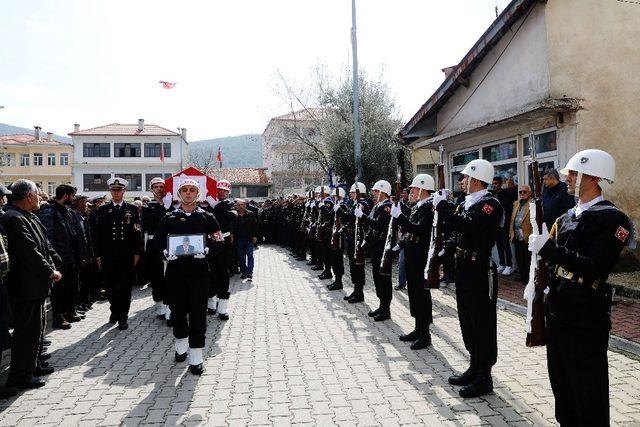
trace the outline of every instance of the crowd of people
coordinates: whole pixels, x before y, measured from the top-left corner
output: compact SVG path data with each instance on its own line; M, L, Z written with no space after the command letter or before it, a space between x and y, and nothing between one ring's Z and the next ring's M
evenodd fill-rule
M433 322L431 288L425 284L431 261L441 265L439 280L454 281L459 323L464 345L469 354L469 368L462 373L449 376L448 383L461 387L458 394L465 398L477 397L493 391L492 369L498 356L496 300L498 293L498 274L511 275L513 271L511 243L521 279L528 283L531 257L541 258L541 276L548 276L548 288L541 294L546 307L542 314L542 344L546 344L549 376L556 403L555 414L560 425L609 425L608 363L607 354L612 290L606 281L625 246L633 246L635 239L632 223L626 215L603 197L603 191L614 182L615 160L602 150L585 150L573 156L562 171L548 170L543 173L544 189L542 195L544 226L534 234L531 219L532 188L526 184L515 187L513 179L503 180L487 160L477 159L467 164L458 183L459 194L455 197L449 190L436 191L433 176L420 173L397 200L392 200L391 184L383 179L374 183L369 198L365 184L353 183L348 193L344 189L319 186L308 195L287 197L266 203L260 213L261 228L266 240L289 248L292 257L319 272L319 279L333 280L327 287L331 291L344 289L344 250L347 256L352 288L343 298L352 304L363 303L366 283L364 249L369 257L377 308L367 313L375 322L391 319L392 276L388 266L388 251L394 252L399 259L398 290L407 287L410 313L415 320L415 328L398 338L417 350L431 346L430 326ZM434 255L434 230L441 225L444 247ZM533 333L531 319L527 319L527 333ZM566 177L566 183L559 180L560 172ZM491 254L496 250L498 254L496 262Z
M434 321L428 272L436 265L437 281L454 282L459 323L469 360L469 369L448 379L465 399L481 396L493 390L492 368L498 359L497 316L498 274L513 274L511 243L521 279L528 282L531 257L542 258L549 281L544 323L549 375L556 403L556 417L561 424L608 424L609 415L607 343L610 326L611 287L605 282L625 247L636 240L630 219L601 194L614 180L615 160L601 150L584 150L572 157L562 171L567 183L560 182L558 170L543 172L544 190L542 197L544 228L535 232L531 219L532 188L497 176L491 162L474 159L463 169L456 197L448 190L437 190L433 176L419 173L396 200L389 182L379 179L368 192L364 183L356 182L349 189L322 185L305 195L284 197L258 204L230 199L231 183L219 180L215 199L193 179L181 179L174 198L161 178L151 180L152 195L129 204L125 199L126 180L115 176L108 181L110 195L87 199L69 185L59 185L54 196L48 199L32 181L20 179L7 188L0 185L3 206L0 212L0 287L1 343L6 346L8 328L12 326L10 371L2 396L45 385L41 378L53 372L47 361L45 299L50 299L54 328L69 329L100 299L108 299L111 313L108 321L126 331L133 285L150 283L157 317L171 326L175 340L175 362L188 361L190 373L202 375L208 315L217 315L221 321L228 320L229 277L239 270L246 281L253 280L253 252L259 241L289 247L291 256L319 272L319 279L332 281L326 288L335 292L349 285L344 282L346 250L352 291L343 297L350 304L364 303L367 263L371 270L377 303L368 314L376 323L391 319L392 268L399 268L397 291L406 287L415 328L398 337L416 351L431 346L430 326Z
M126 180L115 177L108 180L109 194L91 198L77 193L76 187L65 184L56 187L54 195L49 196L31 180L19 179L7 187L0 185L0 349L11 348L11 362L6 386L0 389L0 398L15 395L17 390L44 386L43 377L55 371L46 361L51 357L46 348L52 343L44 336L47 316L46 303L48 299L53 329L69 330L75 322L82 321L97 301L108 300L110 309L109 323L117 324L119 330L127 330L132 290L134 286L151 285L157 317L171 327L176 338L176 360L185 360L188 353L191 372L202 374L202 351L207 313L228 321L229 277L237 273L247 281L252 281L254 264L253 252L258 242L258 209L255 203L240 199L230 201L231 183L219 180L216 195L200 196L200 185L190 179L182 183L176 200L164 191L164 180L155 177L151 183L152 195L126 202L125 195ZM202 253L169 253L168 236L187 232L205 235ZM194 309L190 297L198 298L204 307L202 317ZM199 216L204 224L189 227Z

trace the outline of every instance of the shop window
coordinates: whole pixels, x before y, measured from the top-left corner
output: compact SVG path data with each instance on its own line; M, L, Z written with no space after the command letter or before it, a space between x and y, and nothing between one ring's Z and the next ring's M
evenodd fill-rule
M554 151L557 150L557 139L556 131L547 132L535 135L536 151L537 154ZM527 135L523 140L524 156L530 156L530 149L529 138Z
M466 153L455 155L453 156L452 161L454 167L457 166L461 166L465 165L471 161L479 158L479 151L475 150L474 151Z
M516 141L514 140L482 148L483 156L482 154L483 159L487 160L491 162L506 160L516 158L517 156L517 148Z

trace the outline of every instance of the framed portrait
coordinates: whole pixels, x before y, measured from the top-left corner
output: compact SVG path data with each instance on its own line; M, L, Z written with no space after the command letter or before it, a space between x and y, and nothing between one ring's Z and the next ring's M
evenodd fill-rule
M204 234L170 234L167 238L167 250L170 256L180 257L197 255L204 253L206 235Z

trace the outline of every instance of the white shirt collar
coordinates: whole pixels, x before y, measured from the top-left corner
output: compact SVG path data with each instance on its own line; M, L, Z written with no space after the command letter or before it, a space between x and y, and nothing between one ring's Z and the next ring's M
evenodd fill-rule
M483 189L470 194L465 197L464 208L466 210L467 210L472 206L478 202L482 197L489 193L488 189Z
M578 216L582 213L588 210L594 205L604 200L604 197L601 195L588 202L581 204L579 203L574 209L575 215Z
M114 205L114 206L121 207L122 207L122 206L124 202L122 200L120 203L112 202Z
M428 198L420 200L417 204L417 207L419 207L423 205L425 203L433 198L433 196L429 196Z

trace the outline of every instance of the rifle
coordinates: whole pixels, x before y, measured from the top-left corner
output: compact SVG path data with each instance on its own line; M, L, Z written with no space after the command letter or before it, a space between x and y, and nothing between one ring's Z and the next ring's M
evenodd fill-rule
M355 222L355 242L354 263L357 265L364 265L366 256L365 255L365 235L364 230L360 222L360 218L356 217ZM354 208L357 207L360 201L361 195L358 185L358 179L356 176L355 193L356 194Z
M380 270L380 275L391 275L391 267L393 255L393 248L396 242L397 226L397 221L392 217L389 223L383 254L381 261ZM398 206L401 198L403 180L405 180L404 165L404 152L402 148L398 150L397 161L397 179L395 183L395 197L392 197L392 201Z
M444 246L443 231L443 225L437 211L434 212L427 263L424 272L425 281L424 286L425 289L439 289L440 285L440 271L441 261L438 255L442 250ZM438 190L445 189L444 162L444 147L441 145L439 149L440 158L436 170Z
M334 221L331 240L331 250L339 250L341 241L340 236L340 232L342 227L341 223L340 216L336 210L334 216ZM339 187L337 187L333 190L335 191L334 200L334 204L338 204Z
M306 205L305 208L302 221L300 226L300 230L304 232L308 229L309 219L310 210L310 206ZM307 195L307 199L310 200L310 192L308 192Z
M526 329L527 333L526 340L526 346L530 347L546 345L546 327L544 309L544 292L549 283L549 273L542 260L537 254L532 253L529 280L524 292L524 297L527 301ZM533 192L533 200L530 204L530 219L534 234L542 234L543 216L541 193L542 193L542 181L540 175L539 166L536 157L535 137L532 131L529 136L530 152L531 160L528 166Z

